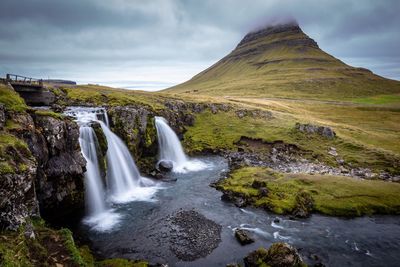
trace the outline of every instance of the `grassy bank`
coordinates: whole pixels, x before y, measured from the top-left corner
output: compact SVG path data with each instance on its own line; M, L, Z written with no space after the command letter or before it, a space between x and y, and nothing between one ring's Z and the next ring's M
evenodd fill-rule
M295 130L295 123L299 121L304 122L310 121L294 116L290 113L279 111L273 113L274 117L269 119L249 116L239 118L235 112L220 112L213 114L207 111L203 113L197 114L194 126L189 128L185 134L184 143L186 148L192 152L197 152L205 150L236 150L239 141L243 136L251 138L258 138L267 142L283 141L288 144L296 145L303 153L304 157L321 161L333 166L338 164L335 157L333 157L327 153L330 147L335 147L340 157L353 166L366 167L376 170L385 170L394 173L400 173L400 168L398 165L399 155L393 152L383 150L377 146L371 146L354 138L349 138L341 132L339 128L333 127L334 130L338 132L338 136L333 139L328 139L316 134L306 134ZM390 135L383 138L392 149L397 151L397 144L390 139ZM315 123L315 120L310 120Z
M295 174L279 173L266 168L256 167L248 167L234 170L228 178L221 181L218 186L219 190L227 191L242 195L252 203L255 207L261 207L279 214L291 214L299 203L298 195L304 192L312 197L314 204L312 210L314 212L336 216L356 216L376 214L400 214L400 199L397 197L400 193L400 184L381 181L365 180L338 176ZM259 189L253 187L254 180L265 184L268 191L267 196L263 196Z
M26 233L30 233L25 226L21 227L18 232L5 231L7 232L0 232L0 267L35 266L64 266L97 267L120 267L124 266L133 267L145 267L149 264L144 261L137 261L117 258L102 260L96 260L87 246L79 247L75 242L71 231L65 228L58 230L51 229L45 225L43 220L35 220L33 223L34 238L32 238Z

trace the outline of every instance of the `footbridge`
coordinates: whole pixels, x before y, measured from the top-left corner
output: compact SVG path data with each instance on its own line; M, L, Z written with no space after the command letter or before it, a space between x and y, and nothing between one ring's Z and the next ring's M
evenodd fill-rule
M5 83L9 84L13 87L16 92L18 92L28 105L36 106L41 105L48 105L52 104L55 100L55 95L46 88L43 83L43 79L37 79L23 76L15 74L6 74L5 80L3 79Z

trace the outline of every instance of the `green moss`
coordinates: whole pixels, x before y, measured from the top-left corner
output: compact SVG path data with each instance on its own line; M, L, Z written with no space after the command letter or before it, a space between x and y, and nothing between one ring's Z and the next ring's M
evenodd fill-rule
M106 155L107 149L108 149L108 145L107 140L101 127L99 124L94 124L92 127L96 135L98 142L100 151L102 155Z
M27 170L27 165L22 162L27 158L33 158L27 144L25 142L10 134L2 132L0 132L0 159L1 157L0 166L0 174L14 173L17 171L23 172ZM17 153L14 151L18 151ZM23 158L20 157L23 156Z
M25 237L23 233L23 227L17 232L10 232L0 233L0 267L8 267L29 266L33 266L29 259L29 252Z
M65 247L69 253L74 263L75 263L80 266L86 266L86 264L82 258L79 250L76 246L73 238L72 233L69 229L65 228L64 228L60 230L59 231L60 235L64 238L63 239Z
M315 175L277 173L269 169L258 167L247 167L233 171L230 177L220 182L219 189L245 194L254 204L254 206L265 208L279 214L283 214L292 213L298 205L305 205L302 201L304 195L313 199L314 204L313 211L328 215L341 216L356 216L376 214L400 214L400 199L397 197L400 193L400 184L374 180L362 180L348 177ZM254 179L267 182L268 194L266 197L261 197L257 189L250 187Z
M87 245L86 245L79 248L79 252L81 256L81 257L84 262L88 267L95 266L95 259L90 249Z
M11 173L15 173L15 171L13 167L7 162L0 162L0 175L10 174Z
M145 133L145 147L147 148L151 146L154 142L156 139L157 134L155 126L154 118L152 118L149 116L147 121L147 125Z
M118 258L114 258L116 259L108 259L97 263L96 266L103 267L145 267L149 266L147 262L143 261L134 261L126 259Z
M0 83L0 103L3 103L8 110L12 111L21 112L26 111L27 107L24 101L19 95L19 94L9 87L5 85Z
M56 119L63 119L64 117L65 116L60 113L58 113L48 110L35 110L35 115L40 116L48 116L52 117Z

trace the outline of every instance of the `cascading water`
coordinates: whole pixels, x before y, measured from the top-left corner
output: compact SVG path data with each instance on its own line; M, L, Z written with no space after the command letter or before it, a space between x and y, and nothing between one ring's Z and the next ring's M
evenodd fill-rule
M109 128L109 123L107 114L105 110L101 108L79 108L76 107L67 109L66 114L75 118L80 126L80 143L82 152L87 162L85 177L85 181L87 216L83 221L97 231L107 231L113 229L120 220L120 215L114 212L107 201L119 203L136 200L150 201L158 188L151 180L141 176L127 148L120 138L113 133ZM107 156L107 183L110 187L105 190L100 173L97 154L98 144L96 135L90 124L97 121L101 126L108 143Z
M107 160L108 164L107 177L110 187L111 194L110 197L111 201L119 203L135 200L150 200L157 189L156 185L151 180L141 176L128 149L121 139L110 130L105 123L100 122L108 143Z
M166 120L162 117L155 116L155 123L157 132L159 147L159 161L165 160L173 162L173 171L175 172L198 171L208 167L208 165L198 160L191 160L186 156L184 152L181 144L175 132L171 129Z
M86 205L88 212L88 216L95 216L106 211L105 193L100 174L97 154L98 144L97 138L94 131L92 127L84 125L80 126L80 135L79 140L83 156L86 160L85 185L85 191Z

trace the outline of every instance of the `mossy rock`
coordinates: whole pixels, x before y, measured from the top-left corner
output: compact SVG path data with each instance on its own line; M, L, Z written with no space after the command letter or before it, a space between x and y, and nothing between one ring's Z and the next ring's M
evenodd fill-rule
M258 250L251 252L248 256L244 258L245 266L248 267L264 267L268 266L275 267L306 267L307 265L305 264L295 248L285 243L274 243L268 250L264 248L259 248Z

